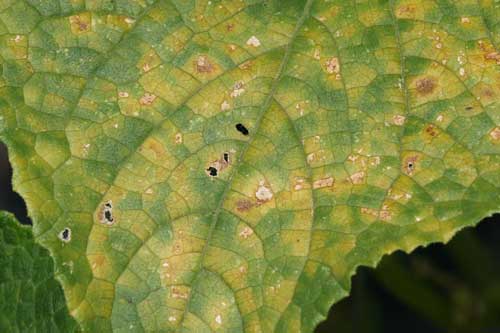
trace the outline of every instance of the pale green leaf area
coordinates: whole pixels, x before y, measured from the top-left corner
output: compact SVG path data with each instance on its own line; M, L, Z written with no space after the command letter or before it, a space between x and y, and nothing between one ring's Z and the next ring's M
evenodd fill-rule
M311 332L333 303L348 294L351 276L359 265L375 265L384 254L449 239L460 229L500 210L500 52L500 6L495 0L294 0L271 1L133 0L0 0L0 53L2 64L0 103L2 138L8 145L15 172L14 185L28 203L36 241L52 252L69 310L86 332ZM68 227L70 238L61 234Z
M27 333L36 332L67 333L74 332L77 327L75 320L71 318L65 303L63 291L54 277L54 263L48 251L35 243L30 227L21 226L12 215L0 211L0 331L7 333Z

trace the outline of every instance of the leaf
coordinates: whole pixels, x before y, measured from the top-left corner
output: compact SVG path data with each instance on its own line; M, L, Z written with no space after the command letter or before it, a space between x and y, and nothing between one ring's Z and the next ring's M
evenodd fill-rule
M23 226L10 214L0 211L0 332L74 332L76 328L76 322L69 314L61 287L54 277L53 261L47 250L34 243L31 228Z
M348 294L352 274L359 265L375 265L384 254L449 239L459 230L499 210L500 74L499 70L500 8L491 1L263 1L169 1L135 0L72 1L4 0L1 7L3 80L1 93L3 140L8 144L15 171L15 187L27 201L37 241L50 250L60 271L69 309L84 329L93 332L119 331L248 332L309 332L322 320L331 304ZM66 227L72 239L60 237Z

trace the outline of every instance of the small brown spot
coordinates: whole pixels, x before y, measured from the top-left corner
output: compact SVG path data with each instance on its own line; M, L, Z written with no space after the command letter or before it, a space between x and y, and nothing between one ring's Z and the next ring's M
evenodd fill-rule
M410 5L406 5L400 6L397 10L398 17L399 16L401 16L410 14L410 15L414 14L416 10L416 6L412 4Z
M319 48L315 48L313 55L313 58L316 60L320 60L321 56L321 50Z
M237 81L234 85L230 95L233 98L235 98L239 96L245 92L244 86L244 82L242 81Z
M500 53L498 52L490 52L484 55L485 60L491 60L496 61L497 64L500 64Z
M423 78L416 81L416 89L421 95L425 95L429 94L433 92L436 86L436 83L434 79L430 77L425 77L427 78Z
M208 57L204 55L202 55L198 57L196 61L196 71L199 73L212 73L214 70L215 69L213 64L209 61Z
M436 127L432 124L430 124L426 127L425 132L428 134L433 137L434 137L438 135L438 131Z
M227 111L231 109L231 105L225 100L221 103L220 110L223 111Z
M248 227L244 227L242 231L239 234L239 236L245 239L246 239L252 235L253 234L253 230L252 229Z
M249 60L247 61L246 61L238 66L240 69L245 70L252 68L253 65L253 61Z
M188 292L181 290L181 288L172 286L174 287L171 287L171 294L173 298L180 299L187 299L188 297Z
M413 155L415 156L410 156L405 159L403 167L405 173L411 176L413 173L416 167L416 163L418 159L418 156L417 156Z
M377 210L370 208L365 207L361 207L360 210L362 214L370 215L375 217L379 215L378 214Z
M241 276L245 275L247 272L247 268L244 266L240 266L239 269L238 269Z
M303 183L305 182L303 178L296 178L295 181L294 189L295 191L299 191L303 189L305 184Z
M234 30L235 24L233 23L229 23L226 25L226 29L228 32L232 32Z
M327 73L332 74L338 74L340 71L340 64L338 58L334 57L328 59L325 64Z
M249 210L255 206L255 204L248 200L244 199L240 200L239 199L236 203L236 209L240 212L245 212Z
M153 94L146 92L143 96L139 101L140 104L146 106L152 105L155 100L156 100L157 96Z
M495 97L495 93L489 88L485 88L481 90L481 94L486 98L491 98Z
M362 184L364 181L365 173L364 171L360 171L351 175L350 178L354 185L355 184Z
M334 185L334 181L333 177L326 177L321 179L320 179L313 182L313 189L328 187L332 187Z
M179 242L178 242L173 245L173 247L174 253L177 254L177 255L182 253L182 244Z
M175 138L175 143L177 144L181 144L183 142L183 138L182 133L178 132L180 133L176 133Z
M406 117L402 115L395 115L393 118L393 123L398 126L402 126L404 123L406 119Z
M500 140L500 127L496 127L490 132L490 136L493 140L497 141Z
M90 31L90 25L91 17L89 13L82 13L84 14L70 16L69 19L71 26L71 30L75 33L82 33Z

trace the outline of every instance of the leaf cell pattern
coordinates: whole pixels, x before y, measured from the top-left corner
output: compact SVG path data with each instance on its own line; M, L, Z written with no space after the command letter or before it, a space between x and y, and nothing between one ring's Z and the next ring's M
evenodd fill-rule
M352 274L358 265L375 265L382 255L398 249L409 251L417 246L450 239L456 231L499 210L500 74L500 5L492 0L383 0L207 1L195 0L1 0L0 5L0 53L2 64L0 120L1 138L8 144L15 171L15 186L28 203L37 242L52 251L70 310L85 331L181 332L311 332L331 305L348 293Z

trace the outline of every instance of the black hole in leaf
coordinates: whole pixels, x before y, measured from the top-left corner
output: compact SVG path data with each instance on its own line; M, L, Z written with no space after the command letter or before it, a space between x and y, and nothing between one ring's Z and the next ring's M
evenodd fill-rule
M110 210L105 210L104 215L107 221L112 222L114 221L114 219Z
M67 241L68 239L69 241L70 234L70 230L67 228L66 228L62 231L62 235L61 233L63 240Z
M217 172L218 173L216 168L214 167L209 167L207 170L210 176L214 177L217 176Z
M247 134L248 136L249 132L248 130L243 124L239 123L237 124L236 125L236 129L241 133L246 136Z
M229 154L228 153L224 153L223 156L224 161L227 163L229 162Z

